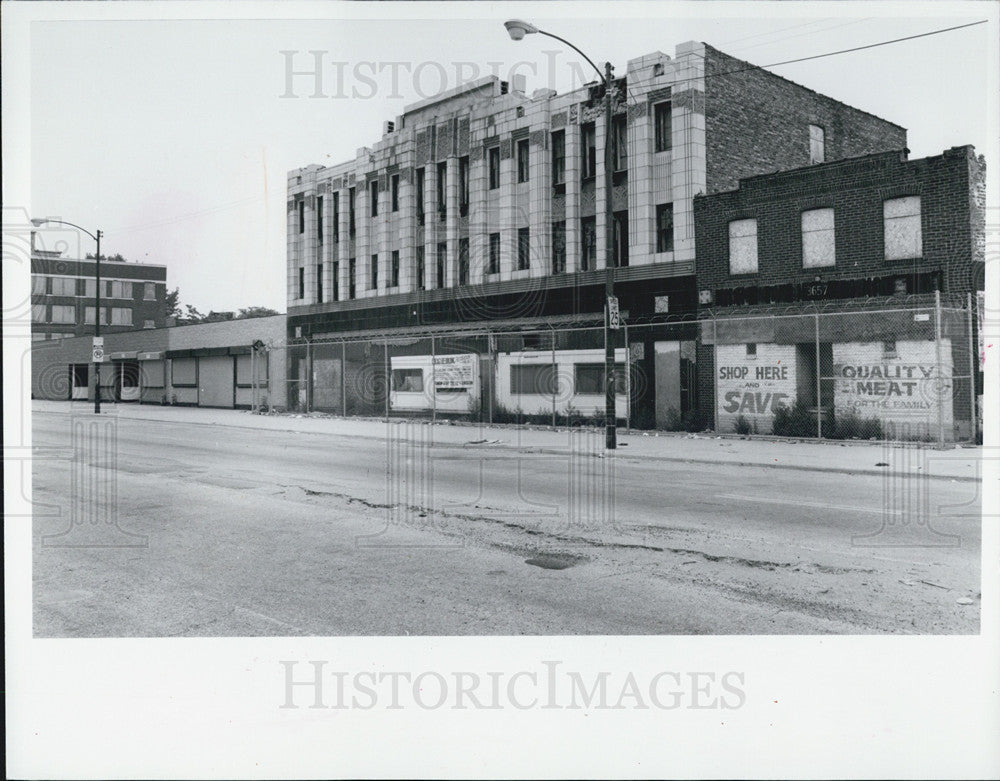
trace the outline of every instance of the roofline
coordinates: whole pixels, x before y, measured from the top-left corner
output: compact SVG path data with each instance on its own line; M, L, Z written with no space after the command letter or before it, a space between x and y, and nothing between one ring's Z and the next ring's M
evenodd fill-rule
M907 132L908 128L830 96L813 89L759 66L729 54L703 41L702 44L706 49L723 55L781 80L845 107L879 120ZM709 78L711 74L704 73L705 79Z
M51 261L63 263L94 263L97 261L93 258L77 258L61 257L39 256L32 252L32 260L45 261ZM120 266L137 267L160 268L167 269L168 265L162 264L147 263L136 261L119 261L102 258L100 264L112 264Z
M902 164L915 164L922 161L945 157L949 150L944 150L939 154L913 159L909 159L908 154L910 150L905 147L900 149L869 153L869 154L835 160L823 163L816 163L792 169L786 169L739 178L737 187L712 193L695 195L695 200L741 193L744 184L767 179L777 179L792 176L807 171L825 170L840 166L847 166L861 161L884 157L902 157ZM966 149L974 151L975 147L971 144L957 146L949 149Z

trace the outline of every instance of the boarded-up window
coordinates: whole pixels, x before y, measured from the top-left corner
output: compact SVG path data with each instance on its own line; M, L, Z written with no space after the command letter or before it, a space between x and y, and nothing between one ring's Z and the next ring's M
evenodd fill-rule
M801 216L803 263L804 268L835 266L835 247L834 210L828 208L811 210L803 212Z
M520 365L511 365L510 380L510 391L512 395L553 395L558 392L558 381L554 365L548 364Z
M164 360L149 360L140 362L141 377L142 379L141 383L143 387L164 387L165 383Z
M809 125L809 132L810 158L810 164L823 163L825 160L825 132L823 127L815 125Z
M730 274L741 274L756 273L758 269L757 225L756 219L745 219L729 222L729 246Z
M174 358L171 362L171 383L175 386L180 386L193 387L197 385L197 367L195 358Z
M253 357L250 353L236 356L236 385L243 387L250 387L253 383L253 374L255 373L258 386L266 384L268 379L268 356L259 354Z
M601 363L579 363L574 365L574 389L576 395L602 395L606 393L604 380L605 376L605 365ZM624 393L626 387L624 374L625 370L624 364L615 363L615 377L616 393Z
M419 368L408 368L404 369L393 369L391 374L392 390L396 392L423 392L424 388L423 374L423 370Z
M921 207L919 195L888 200L884 202L884 236L885 256L887 260L921 258L922 254Z

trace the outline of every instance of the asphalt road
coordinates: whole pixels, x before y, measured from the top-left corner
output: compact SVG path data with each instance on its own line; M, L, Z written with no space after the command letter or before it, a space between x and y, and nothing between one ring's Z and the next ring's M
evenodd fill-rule
M881 477L726 465L692 465L628 457L603 458L600 432L571 439L562 453L500 448L489 443L443 446L409 441L430 435L431 427L394 425L391 445L384 424L372 423L373 438L119 418L92 429L93 415L34 412L34 633L40 637L366 635L969 633L979 632L980 548L977 484L942 480L896 485Z

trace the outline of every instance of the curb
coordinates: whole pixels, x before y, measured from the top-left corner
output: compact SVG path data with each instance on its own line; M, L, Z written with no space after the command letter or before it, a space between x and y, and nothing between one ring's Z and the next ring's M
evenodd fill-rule
M719 465L814 472L818 473L903 478L920 478L967 483L981 482L983 477L953 476L917 473L896 472L888 469L833 467L768 462L764 461L715 459L657 455L653 454L641 455L623 452L619 449L615 454L615 458L633 461L651 461L669 463L680 463L715 466ZM305 430L294 428L263 427L225 422L200 423L195 421L174 421L189 425L206 425L257 431L269 431L294 434L329 435L353 439L378 440L380 436L373 434L343 433ZM528 445L495 444L490 445L463 443L435 443L434 447L448 448L541 453L549 455L565 455L566 451L545 445L534 446ZM170 424L170 420L157 417L139 417L125 418L131 420ZM33 410L33 414L66 414L59 410ZM603 458L604 452L593 456Z

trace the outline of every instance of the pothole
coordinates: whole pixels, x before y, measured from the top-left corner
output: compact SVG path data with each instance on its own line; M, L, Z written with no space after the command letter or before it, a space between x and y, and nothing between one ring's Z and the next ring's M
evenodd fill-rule
M581 563L586 560L582 557L563 554L540 554L531 558L525 560L525 563L545 569L558 570L566 569Z

